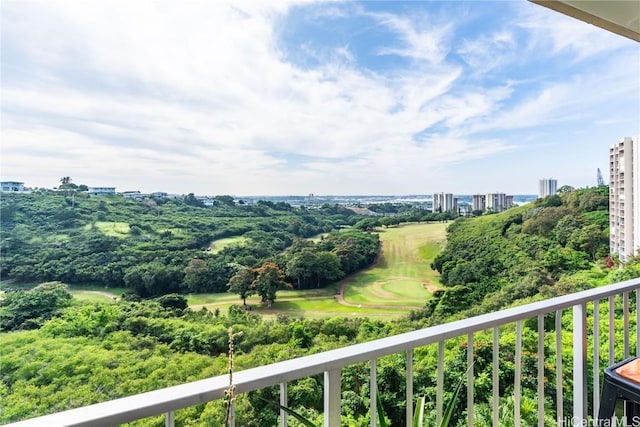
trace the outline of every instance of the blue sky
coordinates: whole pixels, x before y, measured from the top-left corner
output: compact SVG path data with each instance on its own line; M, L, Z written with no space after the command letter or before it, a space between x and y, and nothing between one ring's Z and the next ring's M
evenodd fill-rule
M391 2L235 1L52 1L6 0L1 8L1 144L0 175L3 180L20 180L33 187L54 187L63 175L90 186L116 186L118 190L165 191L178 193L252 195L317 194L426 194L440 191L467 194L499 191L518 194L536 193L538 179L549 176L576 187L595 185L597 167L607 176L608 148L620 137L640 134L640 44L522 0L490 2L480 1Z

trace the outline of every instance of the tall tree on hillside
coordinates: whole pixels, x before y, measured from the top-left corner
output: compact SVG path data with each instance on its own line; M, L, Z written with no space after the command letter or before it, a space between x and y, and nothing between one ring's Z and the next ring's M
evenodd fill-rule
M569 193L575 190L575 188L571 186L567 185L564 185L557 189L557 194L564 194Z
M596 224L591 224L574 231L568 240L567 244L577 250L585 252L591 256L592 261L595 261L598 257L598 255L605 256L607 252L608 235L603 232Z
M314 271L314 268L317 262L315 250L314 248L306 248L296 254L287 262L286 269L287 274L292 278L296 279L298 289L301 289L301 285L307 281L312 275Z
M271 309L273 301L276 299L276 291L288 285L284 281L285 274L274 262L264 262L259 268L255 269L256 277L253 283L257 292L261 297L263 301L267 303L267 307Z
M67 176L60 178L60 180L59 180L62 186L66 186L70 184L72 181L71 177Z
M254 281L255 273L253 269L246 267L244 267L231 277L227 285L228 291L239 295L243 301L243 305L246 305L246 298L256 293L256 289L254 285Z
M205 289L208 280L207 273L207 266L205 261L200 258L194 258L189 261L187 266L184 270L184 275L183 284L192 292L201 292Z
M336 254L328 251L322 251L317 254L314 271L317 281L317 286L319 289L322 281L330 282L338 279L344 276L344 273L341 269L340 260Z

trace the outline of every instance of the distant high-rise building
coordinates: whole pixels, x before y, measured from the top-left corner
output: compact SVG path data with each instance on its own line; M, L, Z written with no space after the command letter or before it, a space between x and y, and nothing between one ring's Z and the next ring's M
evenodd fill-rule
M557 180L550 178L539 179L539 197L542 198L552 195L555 195L557 191Z
M618 255L623 262L630 256L636 255L640 249L640 136L622 138L610 148L610 186L609 190L610 224L610 252Z
M514 204L514 196L512 195L507 195L505 199L506 203L505 205L505 209L510 209Z
M440 212L457 211L457 200L452 193L435 193L433 196L433 212L436 213Z
M513 196L508 196L504 193L488 193L485 198L485 203L486 209L491 210L495 212L501 212L512 207L513 203Z
M597 168L597 184L598 186L602 186L605 185L604 181L600 168Z
M472 204L472 210L475 211L479 211L477 210L484 211L486 208L486 196L481 194L475 194L477 195L473 195Z

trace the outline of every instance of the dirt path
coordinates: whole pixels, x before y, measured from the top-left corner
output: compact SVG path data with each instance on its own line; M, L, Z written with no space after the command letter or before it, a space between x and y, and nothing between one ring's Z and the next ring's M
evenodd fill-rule
M242 301L235 300L233 301L224 301L190 305L189 308L194 309L201 309L202 307L217 306L222 306L230 304L238 304ZM324 295L326 296L300 297L282 298L278 298L277 301L282 302L288 301L311 300L318 300L327 299L331 298L331 295ZM246 305L251 305L248 301Z
M109 299L110 300L118 301L120 298L109 293L101 291L81 290L80 291L76 291L86 294L97 295L102 296Z
M429 281L428 280L425 282L423 282L423 286L430 292L433 293L439 290L437 286L433 284Z

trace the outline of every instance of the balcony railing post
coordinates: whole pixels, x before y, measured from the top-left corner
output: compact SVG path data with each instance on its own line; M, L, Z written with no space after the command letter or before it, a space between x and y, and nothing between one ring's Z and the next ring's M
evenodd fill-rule
M608 361L608 365L614 364L614 353L615 335L614 328L615 324L614 320L615 308L615 296L608 296L609 310L609 319L608 338L609 348Z
M522 320L518 320L516 323L515 363L514 382L514 423L515 427L520 427L521 419L521 387L522 365L522 331L523 327Z
M499 328L494 326L493 331L492 356L492 365L493 369L492 376L492 392L493 396L492 405L492 423L493 427L499 427L499 411L498 413L499 405Z
M470 332L467 337L467 408L467 423L468 427L473 427L474 425L474 371L473 367L474 359L473 334L474 333Z
M165 413L165 427L174 427L175 423L175 413L172 411Z
M586 420L587 398L587 342L586 319L586 303L573 305L573 415L576 420Z
M630 326L629 311L629 292L625 292L623 295L623 325L624 347L624 359L628 358L630 355L630 329L629 324Z
M436 386L436 421L439 426L442 422L443 412L443 401L444 379L444 341L439 341L438 344L437 374Z
M556 400L557 422L559 427L564 425L563 391L563 377L562 340L562 318L563 310L557 310L555 314L556 349Z
M280 394L279 398L281 406L286 407L288 406L288 386L286 382L282 382L284 383L280 383ZM287 427L287 422L288 414L282 408L280 411L280 427Z
M338 369L329 370L324 372L324 427L340 427L341 405L341 371Z
M538 374L537 378L538 410L538 427L544 427L544 401L545 403L544 394L544 340L545 336L544 319L544 315L540 314L538 317L538 345L537 349L538 353L537 364Z
M406 355L406 425L408 426L412 425L413 417L413 350L407 350Z
M636 311L636 345L635 354L636 356L640 356L640 290L636 289L635 291L636 305L635 309Z
M375 358L370 361L370 423L371 427L376 427L377 423L377 398L378 400L377 391L377 361Z
M593 358L593 415L594 419L597 419L599 405L600 389L600 353L599 345L600 347L599 308L599 301L595 300L593 308Z

